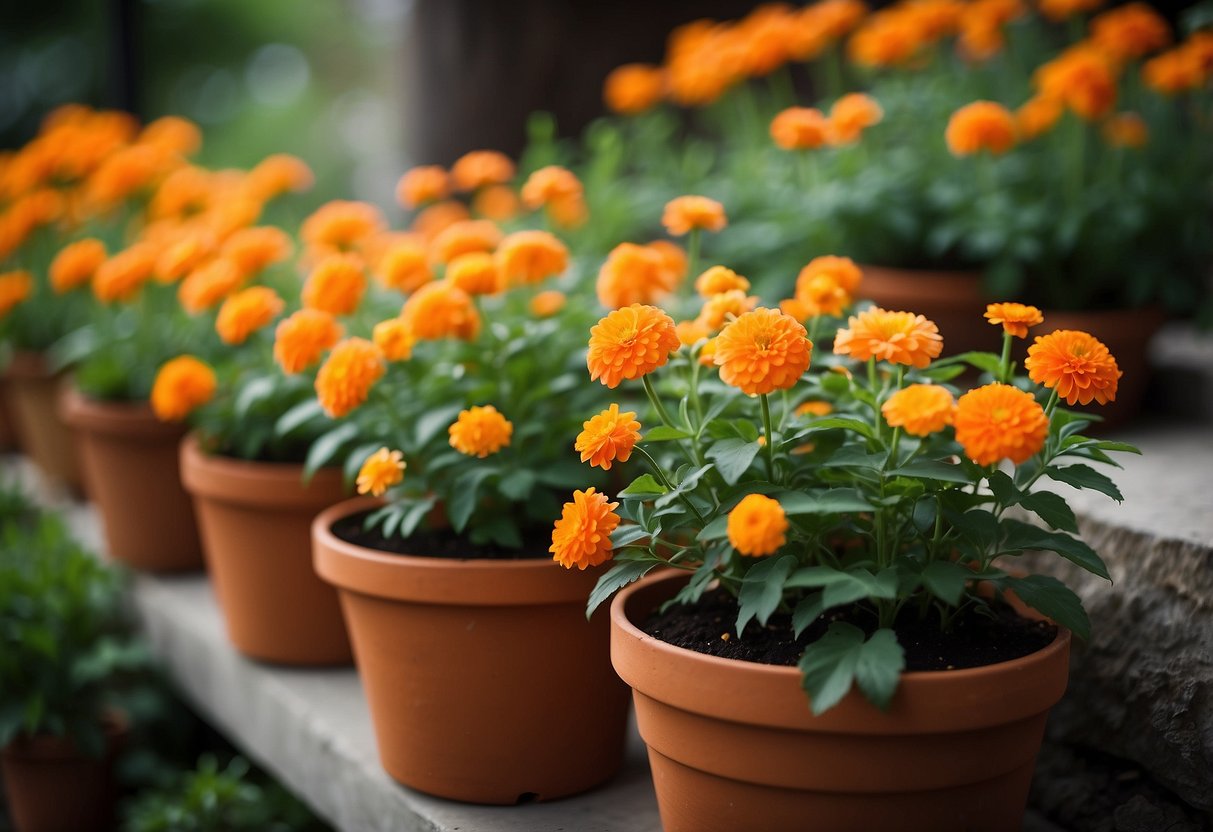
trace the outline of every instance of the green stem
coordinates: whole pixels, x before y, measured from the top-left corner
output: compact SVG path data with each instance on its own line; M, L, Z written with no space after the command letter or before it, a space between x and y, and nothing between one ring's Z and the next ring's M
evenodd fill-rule
M693 281L699 276L698 267L701 229L697 228L693 228L689 233L687 249L688 255L688 279Z
M768 398L768 394L761 394L760 397L763 421L766 439L766 446L765 448L769 471L772 482L776 481L776 472L774 450L774 440L771 415Z
M662 422L667 426L672 428L676 427L656 393L648 375L642 376L642 382L651 404L657 412Z
M1009 385L1011 378L1011 354L1013 339L1014 336L1008 332L1004 332L1003 339L1003 345L1000 363L1000 371L998 381Z
M640 446L636 445L633 449L644 457L663 486L671 493L677 493L679 498L695 516L702 525L704 518L685 493L679 493L676 488L668 478L664 471L654 458Z

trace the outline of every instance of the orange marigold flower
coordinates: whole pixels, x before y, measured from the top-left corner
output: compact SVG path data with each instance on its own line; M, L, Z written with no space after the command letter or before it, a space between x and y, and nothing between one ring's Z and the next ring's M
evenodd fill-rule
M730 543L741 555L753 557L767 556L776 553L786 542L786 535L789 525L784 509L777 500L762 494L752 493L747 495L729 512L727 522L727 535Z
M660 255L668 270L674 277L675 284L680 283L686 276L689 265L686 251L677 244L667 240L657 240L647 244L647 247L655 251Z
M137 140L140 144L154 146L169 153L184 156L188 156L196 152L202 145L202 133L196 124L189 120L178 116L164 116L146 125L140 133Z
M539 230L523 230L511 234L502 241L496 252L496 262L502 286L506 288L522 285L534 285L564 272L568 268L569 254L567 247L551 233Z
M1127 112L1114 115L1106 120L1102 126L1103 137L1112 147L1137 148L1142 147L1148 142L1149 132L1146 122L1136 113Z
M849 40L847 46L848 57L858 65L872 67L889 67L904 63L916 54L925 39L920 31L894 9L886 9L870 18Z
M563 292L556 290L548 290L536 294L530 301L529 306L531 313L537 317L543 318L550 317L560 312L566 304L567 298Z
M863 93L850 93L839 98L831 107L829 119L829 140L832 145L847 145L858 141L864 130L880 122L883 118L883 110L873 98Z
M1047 17L1055 21L1061 21L1079 13L1091 11L1103 5L1107 0L1038 0L1037 4L1041 12Z
M25 270L15 270L0 274L0 317L7 315L13 308L25 300L32 294L34 287L34 281L31 273Z
M651 247L630 243L621 243L613 249L600 269L596 286L598 298L604 307L617 309L634 304L649 304L659 300L671 292L677 284L677 275L670 269L667 259L658 251Z
M92 283L93 295L104 304L126 301L135 296L154 272L157 252L154 246L148 243L137 243L117 253L97 267Z
M588 220L589 215L588 208L583 197L579 195L565 198L555 199L547 204L547 214L551 222L560 228L569 229L580 227Z
M427 284L416 291L404 305L401 315L418 340L435 340L452 337L467 341L474 340L479 333L481 324L480 317L469 295L461 289L446 281Z
M1005 332L1019 338L1026 338L1030 327L1036 326L1043 322L1043 316L1040 310L1033 306L1016 303L989 303L983 316L993 325L1002 325Z
M471 218L467 207L463 203L453 200L449 200L436 203L425 208L414 219L411 228L426 241L432 241L444 230L454 224Z
M240 286L244 278L235 264L224 258L218 258L194 270L178 286L178 299L184 309L191 314L198 314L216 305Z
M1009 385L997 383L970 390L959 399L954 415L955 434L967 457L978 465L993 465L1006 458L1019 465L1041 450L1048 435L1049 423L1045 412L1032 395Z
M382 351L386 360L391 361L406 361L411 357L416 338L406 321L398 317L379 322L373 327L372 340Z
M802 277L798 278L795 298L780 302L780 310L802 322L811 318L825 315L833 317L840 317L845 309L851 302L851 296L837 282L834 276L827 273L811 274L805 275L802 271Z
M514 426L492 405L474 407L461 411L457 419L448 429L450 445L461 453L483 459L509 445Z
M888 425L903 428L908 434L922 437L941 430L953 422L955 402L951 393L941 385L929 384L912 384L898 391L888 398L880 408Z
M275 331L274 359L287 375L292 375L301 372L319 361L324 352L334 346L342 336L343 328L329 313L313 309L301 309L279 323Z
M770 125L770 135L777 146L785 150L798 150L815 149L827 143L829 132L829 122L822 112L816 108L792 107L784 110L775 116Z
M660 102L664 96L665 80L664 73L661 68L646 64L634 63L619 66L608 75L604 84L603 99L610 111L624 115L634 115L648 110Z
M708 330L705 324L698 320L685 320L676 323L676 332L682 346L689 347L693 346L700 341L708 338L711 334Z
M183 278L213 257L217 246L215 235L206 229L199 229L194 231L183 233L163 248L157 259L154 274L161 283L171 283ZM145 234L144 239L152 239L154 235Z
M334 315L349 315L358 308L366 288L366 276L362 261L357 255L334 254L326 257L315 267L305 282L302 291L302 299L304 307L322 310Z
M739 290L744 293L750 289L751 283L747 278L738 274L733 270L721 265L717 265L709 268L698 277L695 283L696 291L705 298L733 290Z
M500 152L488 150L471 151L459 158L451 168L451 178L457 190L467 192L474 191L482 187L506 183L514 177L515 171L513 162L506 156Z
M1025 366L1032 381L1057 391L1059 397L1070 405L1080 404L1086 405L1095 400L1102 405L1115 400L1119 378L1124 374L1118 368L1116 360L1102 342L1086 332L1070 330L1058 330L1048 335L1038 336L1029 348Z
M267 325L282 312L285 304L273 289L265 286L255 286L236 293L228 297L220 308L215 324L216 330L223 342L232 345L243 344L253 332Z
M802 268L798 275L797 282L797 293L800 294L801 284L807 284L812 278L823 275L830 278L849 295L854 295L862 282L862 271L850 258L831 255L826 255L815 258Z
M832 404L826 401L820 400L809 400L798 405L795 411L796 415L801 416L826 416L833 412L834 409Z
M447 267L445 276L448 281L470 295L478 295L493 294L499 290L500 284L498 270L493 256L484 252L472 252L456 257Z
M233 263L244 278L251 277L259 273L270 265L286 260L292 254L293 246L290 236L280 229L270 226L262 226L241 229L234 232L224 243L221 250L221 256Z
M611 558L612 548L610 537L620 522L620 517L613 510L619 507L617 502L610 502L606 496L592 487L584 491L574 491L573 501L564 504L561 518L555 522L549 551L553 553L553 560L568 569L577 568L581 570L600 565Z
M434 279L429 263L428 254L424 246L418 241L405 239L391 244L385 251L380 259L377 271L377 275L382 285L410 294Z
M150 397L150 404L157 418L166 422L182 421L194 410L210 401L214 394L217 385L215 373L209 365L192 356L185 355L172 359L161 366L156 375Z
M634 304L609 313L592 328L587 357L587 366L591 374L591 380L600 380L609 388L615 388L625 379L637 379L666 364L670 354L679 348L680 344L674 323L668 314L653 306Z
M380 497L391 487L403 481L406 465L401 450L390 450L385 446L374 452L363 462L356 480L356 488L358 494Z
M413 167L399 179L396 189L396 200L405 208L414 209L424 204L445 199L450 195L450 179L444 168L435 165Z
M51 286L56 293L63 294L87 283L107 257L106 248L100 240L93 238L86 238L70 244L61 249L50 265L49 273Z
M282 153L270 155L260 162L250 171L246 180L246 187L257 200L264 202L286 192L300 192L308 190L314 184L314 176L307 164L296 156Z
M708 331L714 333L732 321L755 308L759 300L758 296L747 296L744 291L736 289L709 296L705 301L697 319Z
M793 318L775 309L759 308L742 315L724 329L716 339L715 362L725 383L738 388L748 395L759 395L794 386L809 366L812 346L804 326Z
M848 327L839 331L835 339L834 353L849 356L863 362L871 358L923 369L934 359L942 352L942 339L935 324L923 316L908 312L895 312L873 307L849 318Z
M1117 95L1115 68L1106 54L1088 45L1080 44L1068 49L1056 58L1039 67L1033 75L1033 82L1041 96L1056 100L1086 120L1095 120L1103 117L1114 107Z
M320 404L327 415L332 418L341 418L365 402L370 390L385 372L385 359L380 349L374 343L362 338L354 337L338 342L321 367L315 379L315 388Z
M323 205L305 219L301 227L301 235L308 247L322 253L357 251L370 238L382 232L387 224L378 208L364 202L334 200Z
M522 203L529 209L535 210L561 200L582 198L584 192L583 185L576 175L566 168L553 165L538 169L530 175L521 190Z
M1165 18L1147 4L1140 2L1132 2L1112 9L1093 18L1090 24L1091 40L1097 48L1104 50L1118 59L1137 58L1168 45L1171 41L1171 29Z
M131 195L148 187L155 177L163 171L164 163L163 155L152 147L134 145L122 149L105 159L97 169L90 174L85 186L86 198L90 203L103 210L116 206Z
M1061 102L1054 98L1041 95L1037 95L1019 107L1015 114L1017 132L1023 140L1030 140L1051 130L1055 125L1062 115L1063 109Z
M698 360L699 364L706 367L716 367L715 359L718 345L718 337L712 337L707 340L700 349Z
M1180 92L1198 88L1205 82L1207 71L1193 50L1187 47L1182 47L1161 54L1146 61L1142 67L1142 78L1145 84L1158 93L1169 96Z
M431 245L431 260L444 264L449 263L460 255L472 252L493 252L502 241L503 235L496 223L488 220L466 220L452 224L435 237Z
M956 156L972 155L984 150L996 155L1001 155L1013 147L1016 141L1015 122L1013 115L1002 105L989 101L976 101L956 110L949 120L945 133L945 138L950 152Z
M483 218L497 222L506 222L517 216L520 211L520 201L514 190L507 185L493 185L479 189L472 200L472 208L475 214Z
M580 453L581 461L604 470L610 470L614 461L625 462L630 458L634 446L640 439L641 423L636 420L636 413L631 411L621 412L618 404L612 403L608 408L583 423L583 429L576 439L575 450Z
M717 201L704 196L689 195L678 197L668 202L664 208L662 222L667 231L673 236L682 236L696 229L701 229L712 232L720 232L727 224L727 218L723 206Z

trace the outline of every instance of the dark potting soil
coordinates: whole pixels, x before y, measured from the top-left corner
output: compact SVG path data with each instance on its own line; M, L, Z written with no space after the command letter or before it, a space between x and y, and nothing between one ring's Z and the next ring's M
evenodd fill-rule
M455 559L481 559L520 560L550 558L550 534L534 530L524 534L522 548L516 549L494 544L475 544L449 530L437 530L419 529L406 538L395 535L389 537L383 536L380 525L368 530L364 528L365 520L373 511L365 511L342 518L334 523L330 530L336 537L349 543L394 554Z
M821 637L833 621L846 621L870 633L877 628L873 613L857 605L828 611L807 628L798 639L794 639L790 614L774 614L764 628L754 620L747 625L743 639L736 634L737 601L723 589L705 593L695 605L671 605L665 612L654 613L640 626L647 634L680 647L715 656L767 664L795 666L807 645ZM905 609L893 626L905 654L906 671L945 670L984 666L1026 656L1050 644L1058 631L1055 625L1023 618L1006 605L994 607L993 618L970 610L958 616L950 633L939 632L938 617L919 618L916 611Z

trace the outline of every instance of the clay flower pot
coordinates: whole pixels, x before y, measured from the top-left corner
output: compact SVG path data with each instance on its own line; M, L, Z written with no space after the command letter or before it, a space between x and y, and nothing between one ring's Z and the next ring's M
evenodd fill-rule
M106 719L106 750L101 758L86 757L70 739L43 735L19 738L0 751L0 763L11 819L17 832L107 832L112 829L115 792L112 774L113 762L130 728L125 716L114 714Z
M91 495L102 517L109 556L133 568L161 572L202 569L202 553L191 500L181 485L177 452L185 426L159 422L146 403L112 403L93 400L70 388L61 399L61 412L65 421L76 430L81 458Z
M19 439L15 424L15 418L12 411L7 390L7 379L0 375L0 451L16 451L20 450Z
M321 513L313 525L315 564L320 576L338 587L370 709L383 766L398 782L431 794L469 802L510 805L523 800L549 800L585 791L609 779L622 763L628 691L610 669L608 616L585 620L585 600L597 578L596 572L568 572L547 558L519 560L473 560L395 555L343 542L330 531L334 521L376 505L373 501L350 500Z
M1001 349L1001 336L983 317L988 301L983 291L981 272L907 269L861 264L863 278L859 290L860 296L885 309L918 313L935 322L943 338L945 356L975 350L997 352Z
M317 513L345 498L340 469L321 469L305 486L302 481L302 465L255 462L205 454L192 434L181 443L180 459L182 482L194 499L208 568L231 640L236 649L253 658L290 665L328 665L349 664L352 654L336 591L317 576L312 566L311 523Z
M82 492L82 477L74 434L59 415L58 402L65 381L62 374L51 374L42 355L33 353L16 353L5 371L5 395L22 448L46 478L77 492Z
M854 690L834 709L814 718L805 699L799 669L712 657L668 644L646 634L635 625L676 592L686 577L667 573L643 580L618 593L611 607L612 657L617 673L633 687L639 730L647 745L663 826L666 832L740 832L782 829L947 831L980 829L992 832L1019 830L1048 709L1060 699L1066 687L1070 634L1063 629L1049 646L1024 658L980 668L904 674L889 712L881 712Z

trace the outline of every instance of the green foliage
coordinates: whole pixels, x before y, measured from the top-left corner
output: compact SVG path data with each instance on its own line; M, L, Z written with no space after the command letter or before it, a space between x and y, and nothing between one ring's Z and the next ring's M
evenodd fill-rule
M121 613L119 578L74 541L59 518L34 512L23 507L15 518L6 513L0 535L0 747L18 735L43 733L70 737L87 753L100 754L104 744L100 719L108 703L110 687L123 675L142 669L147 661L146 651L132 640Z
M308 832L325 829L298 800L274 783L253 775L246 759L236 756L223 767L214 755L207 754L200 758L195 770L183 773L165 788L143 792L127 809L122 827L123 832L269 832Z

